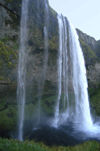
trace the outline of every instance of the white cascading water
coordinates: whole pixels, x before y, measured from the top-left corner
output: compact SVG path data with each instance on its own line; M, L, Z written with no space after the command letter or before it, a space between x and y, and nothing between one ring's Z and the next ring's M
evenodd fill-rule
M63 42L63 30L62 32L63 28L63 24L61 19L58 19L59 31L59 47L58 62L58 91L57 102L55 110L55 115L54 119L53 124L54 127L58 127L59 118L60 110L59 112L60 103L62 88L62 56Z
M74 28L73 27L66 18L61 15L62 16L58 16L59 34L59 45L58 64L58 93L57 102L55 110L55 114L54 118L53 123L52 125L57 128L58 126L68 122L69 120L72 124L73 123L75 129L77 130L88 131L92 132L95 131L97 132L98 130L98 126L94 125L93 122L90 111L90 107L89 102L88 93L87 89L88 87L86 75L86 70L85 65L84 58L81 47L80 46L78 36ZM60 103L61 101L63 95L63 99L64 109L62 113L60 110ZM70 88L71 86L70 91L72 91L71 95L73 96L69 97L70 93L69 90L69 86Z
M45 10L45 12L44 19L45 17L44 22L44 56L43 65L43 69L42 74L43 72L42 79L42 84L43 86L42 87L44 88L45 79L47 71L48 63L48 48L49 46L48 41L49 41L48 37L48 33L49 19L49 6L47 0L44 0Z
M61 123L63 124L67 119L68 118L70 113L69 112L69 96L68 92L69 78L68 70L69 68L68 63L69 65L68 51L67 44L68 46L67 39L68 39L67 36L68 36L67 33L67 23L65 17L64 18L61 14L61 16L58 15L58 19L59 31L59 46L58 63L58 92L57 103L55 111L55 115L54 119L53 124L54 127L58 127ZM63 99L63 111L64 112L60 113L60 102L62 97ZM66 104L67 106L67 111L66 108Z
M49 6L47 0L44 0L44 7L45 5L44 14L44 56L43 60L44 58L43 63L43 67L40 80L39 85L39 102L38 115L39 113L38 118L38 124L40 124L41 112L41 100L43 92L45 81L46 74L48 65L48 33L49 19Z
M75 97L75 116L74 118L76 129L78 129L90 134L92 137L92 135L97 137L98 133L100 134L100 128L99 123L93 123L93 120L91 115L90 108L88 92L88 86L86 74L86 70L84 58L82 50L80 45L78 36L75 29L74 28L71 24L72 23L68 22L69 36L69 44L70 54L72 62L72 71L73 79L72 79L74 91Z
M88 94L87 88L88 88L87 80L86 75L86 70L85 65L84 58L81 47L80 46L78 36L75 30L69 22L68 21L69 38L69 44L70 56L72 64L72 80L74 92L75 98L75 111L74 122L77 124L79 124L80 128L89 129L87 128L91 129L93 127L93 123L92 118L90 112L90 108Z
M26 66L27 50L27 46L28 30L27 24L28 20L28 4L29 0L23 0L22 3L22 10L21 19L20 34L20 44L19 55L18 70L18 80L17 93L18 109L18 119L19 117L18 124L18 138L21 142L23 139L23 134L24 118L25 103L26 91Z
M66 104L66 100L69 100L67 99L68 97L68 77L67 72L68 74L67 70L68 72L68 61L67 46L67 27L66 29L67 25L65 19L63 16L58 16L59 33L59 47L58 62L58 92L57 103L55 111L55 116L54 121L53 123L54 127L58 127L60 118L60 102L62 94L62 88L63 90L64 95L63 100L64 98L63 105L65 111ZM62 86L62 82L63 80L63 84ZM67 105L69 104L67 101Z

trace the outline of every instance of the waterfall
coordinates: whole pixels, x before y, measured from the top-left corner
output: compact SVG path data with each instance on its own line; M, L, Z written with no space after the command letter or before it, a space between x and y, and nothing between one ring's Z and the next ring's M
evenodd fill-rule
M49 21L49 8L47 0L44 1L45 5L45 16L43 17L45 17L44 21L45 19L44 26L44 61L43 74L43 80L45 80L46 73L48 64L48 44L49 46L48 41L49 41L48 37L48 33Z
M38 117L39 115L38 124L40 124L41 112L41 100L43 92L45 81L46 75L48 64L48 44L49 46L48 42L49 38L48 40L48 33L49 19L49 8L48 1L46 0L44 0L44 7L45 5L44 12L44 50L43 63L43 67L40 80L39 85L39 104L38 115L39 113Z
M60 112L59 114L60 110L59 112L60 105L60 103L62 88L62 68L63 54L63 39L64 41L63 37L64 39L63 34L64 34L63 31L63 23L61 19L60 19L58 15L58 19L59 31L59 47L58 62L58 92L57 103L55 111L55 116L53 125L56 127L58 126L59 116Z
M58 78L57 82L58 90L56 103L54 116L52 125L57 128L61 125L67 125L67 123L71 123L74 127L74 129L79 130L86 131L97 130L98 132L98 128L93 123L92 117L90 112L90 108L87 88L88 88L84 58L81 47L80 46L78 36L75 30L71 24L65 17L61 15L62 16L58 16L58 20L59 42L58 55L57 64ZM22 141L24 136L24 116L25 112L26 94L26 70L28 51L27 52L28 46L28 8L29 0L23 0L22 3L21 26L20 24L20 47L19 52L18 73L17 95L18 107L18 138L21 142ZM49 47L49 10L48 1L44 0L44 25L43 29L44 37L44 49L42 70L40 69L41 72L40 79L37 78L38 84L39 82L38 89L38 110L37 108L38 114L36 111L36 119L31 120L33 121L37 120L37 123L33 124L36 126L40 124L41 124L41 114L42 116L41 107L41 102L45 84L46 76L47 73L49 52L48 53ZM39 1L37 1L37 9L39 9ZM52 116L50 117L50 123L51 121ZM48 118L47 116L46 119Z
M66 18L61 15L62 16L58 16L59 34L59 43L58 62L58 94L54 117L53 124L54 127L58 127L58 126L68 122L69 121L74 125L76 129L85 130L87 131L93 129L94 125L93 126L93 121L91 116L90 109L88 94L87 88L88 88L87 80L86 75L86 70L85 65L84 58L81 47L80 46L78 36L75 30L71 24ZM60 111L60 105L62 101L63 99L63 111Z
M55 116L53 124L56 127L58 127L59 123L60 125L59 121L62 121L60 112L60 102L62 98L62 92L63 94L63 110L66 111L66 103L67 105L67 111L65 117L64 115L64 111L62 115L64 116L63 120L65 120L65 119L69 113L69 108L68 93L68 75L69 77L68 72L68 55L67 40L67 23L65 18L61 15L62 16L58 16L59 33L59 46L58 61L58 92L57 103L55 111Z
M85 65L84 58L81 47L80 46L77 33L76 32L72 25L68 22L69 36L69 46L71 59L72 65L72 81L73 87L75 98L75 113L74 118L75 124L79 124L81 129L82 128L87 129L92 127L93 125L92 117L91 117L89 101L87 88L88 88L87 80L86 75L86 70Z
M24 115L26 96L26 66L27 50L27 46L28 30L27 24L28 20L28 4L29 0L23 0L22 3L22 11L21 18L20 33L20 44L19 55L18 70L18 80L17 93L18 109L18 116L19 120L18 125L18 139L22 141L23 139L23 133L24 119Z

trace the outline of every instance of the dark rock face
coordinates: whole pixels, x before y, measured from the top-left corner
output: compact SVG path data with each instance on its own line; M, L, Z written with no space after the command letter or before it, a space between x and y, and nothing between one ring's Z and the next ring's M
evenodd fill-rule
M11 0L0 0L0 6L4 8L7 8L5 9L9 11L7 12L10 12L14 14L14 13L19 16L20 16L21 12L21 6L22 0L15 1Z
M78 32L80 43L84 54L87 70L87 75L90 88L91 87L96 87L100 85L100 77L99 79L100 75L99 69L100 67L100 50L99 52L100 48L100 41L96 41L93 37L91 37L88 35L82 32L78 29L77 30L77 34Z
M19 19L20 21L21 7L21 1L0 0L1 5L0 6L0 41L0 119L2 119L0 123L0 136L10 136L11 132L16 130L17 122L17 111L16 92L17 70L18 59L19 41L19 36L20 30L19 26L20 24ZM28 104L25 111L30 110L30 113L28 114L25 120L30 119L31 122L31 119L30 114L32 112L38 101L38 94L37 92L39 88L38 87L41 77L42 70L43 66L44 48L44 34L43 30L44 26L44 5L43 0L30 0L29 10L30 8L29 16L29 20L28 25L29 29L28 50L28 54L29 56L27 62L27 92L26 97L28 101L25 102ZM57 48L58 46L56 45L58 38L58 31L57 33L58 28L56 15L57 15L50 7L49 9L49 17L50 21L49 25L49 52L48 69L43 93L44 97L42 98L45 103L45 106L43 106L44 110L45 111L49 113L47 114L51 114L51 112L48 108L48 104L52 104L50 105L53 106L53 102L55 100L57 72L56 64L57 60ZM3 121L2 116L4 116L4 120ZM50 99L48 95L52 96L51 97ZM37 112L36 110L33 112ZM51 110L53 110L53 107L52 108Z
M100 40L96 42L96 46L95 51L97 56L100 58Z
M88 35L84 33L78 29L76 29L79 36L81 40L83 40L86 44L90 46L90 48L94 50L96 46L96 42L95 38L91 37Z
M19 41L18 43L19 33L19 23L21 11L21 0L17 1L0 0L0 4L1 3L13 12L17 14L15 15L6 9L4 7L0 6L0 26L1 24L0 33L0 40L9 38L8 43L13 46L17 44L16 52L18 55L18 49ZM43 40L43 24L41 24L41 22L43 23L44 21L44 1L39 0L35 1L30 0L29 11L30 9L29 18L30 22L29 27L36 34L32 34L32 33L30 30L29 44L32 48L30 51L30 60L33 60L32 53L37 55L37 57L41 56L42 55L38 53L40 52L41 53L44 48ZM93 72L89 69L93 68L95 69L95 64L98 63L99 63L100 57L99 50L100 46L100 42L91 37L86 34L82 33L78 28L77 30L80 40L80 42L82 47L86 62L87 71L89 71L88 74L89 78L88 78L90 83L93 81L89 74L89 73ZM50 22L49 31L49 51L51 55L49 56L53 57L53 53L56 54L58 47L58 45L56 45L58 37L57 34L58 34L57 30L58 30L57 20L56 16L57 16L56 12L50 8L49 9L49 18ZM16 79L16 69L11 70L10 80L12 79ZM13 72L13 78L11 78L12 74ZM6 42L4 42L4 45L6 45ZM48 73L50 70L51 69L48 69ZM35 73L36 73L36 71L32 71ZM52 76L56 77L56 75L51 76L54 77ZM49 76L47 80L50 79ZM15 39L15 41L11 40L14 39ZM34 69L30 69L31 71ZM39 38L39 39L37 38L38 36ZM50 62L52 62L51 59ZM99 75L99 74L100 73L96 74ZM8 77L8 72L7 75ZM50 75L49 73L48 76ZM15 26L14 24L15 22Z

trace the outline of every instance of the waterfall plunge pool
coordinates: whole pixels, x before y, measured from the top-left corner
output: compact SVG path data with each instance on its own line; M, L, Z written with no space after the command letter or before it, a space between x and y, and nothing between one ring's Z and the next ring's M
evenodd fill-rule
M76 130L75 129L74 125L71 123L69 123L69 124L61 126L60 126L57 128L51 127L47 125L48 126L44 125L46 126L43 125L35 129L34 127L32 134L29 137L30 140L35 140L37 142L42 142L46 144L47 145L52 146L56 145L57 146L73 146L79 144L80 144L86 141L93 140L100 141L100 133L94 134L93 132L89 132L87 133Z

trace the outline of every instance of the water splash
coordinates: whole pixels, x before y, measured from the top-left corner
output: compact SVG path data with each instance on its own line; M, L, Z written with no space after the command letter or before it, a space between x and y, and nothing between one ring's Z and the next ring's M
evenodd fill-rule
M26 98L26 66L27 50L27 46L28 30L27 24L28 20L28 4L29 0L23 0L22 3L22 11L21 18L20 33L20 44L19 55L18 70L18 80L17 93L18 109L18 116L19 120L18 125L18 138L21 142L23 139L23 134L24 118L24 110Z
M88 87L86 75L86 71L83 53L82 52L79 41L78 36L75 30L71 24L66 18L61 15L62 16L58 16L59 34L59 44L58 63L58 93L57 102L55 110L55 113L52 125L57 128L59 125L68 124L68 122L72 123L73 126L74 124L74 129L86 132L93 132L93 134L98 132L100 127L96 125L98 124L94 124L93 121L90 111L90 107L89 102L88 93L87 89ZM62 102L63 99L63 111L60 111L60 105Z

